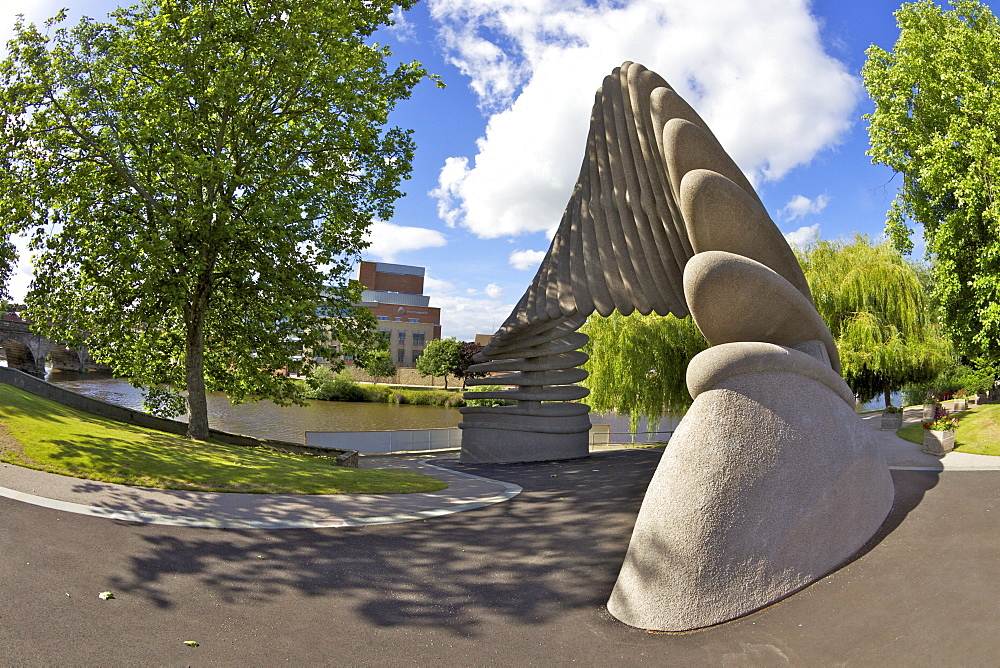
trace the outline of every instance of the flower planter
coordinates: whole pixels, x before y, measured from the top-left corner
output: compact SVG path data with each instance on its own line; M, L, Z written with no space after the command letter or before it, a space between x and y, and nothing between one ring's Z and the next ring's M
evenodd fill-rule
M953 403L953 411L964 411L968 409L968 403L966 399L962 398L963 399L955 399Z
M892 413L884 412L881 417L881 430L897 430L902 427L903 413L901 412L894 412Z
M937 404L923 404L922 420L933 420L935 417L936 408Z
M954 450L955 444L955 430L953 429L942 431L936 431L925 428L924 437L923 452L938 456L944 455Z

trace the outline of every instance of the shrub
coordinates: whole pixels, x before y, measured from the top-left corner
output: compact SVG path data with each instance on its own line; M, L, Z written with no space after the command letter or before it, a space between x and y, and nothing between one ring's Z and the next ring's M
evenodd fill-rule
M310 377L310 387L305 393L308 398L332 401L365 401L369 399L364 390L354 379L350 374L346 373L335 374L325 367L316 367Z
M482 399L466 399L466 405L473 406L499 406L512 405L517 402L508 399L488 398ZM499 391L507 389L506 387L497 385L483 385L481 386L475 386L467 389L467 392L484 392Z

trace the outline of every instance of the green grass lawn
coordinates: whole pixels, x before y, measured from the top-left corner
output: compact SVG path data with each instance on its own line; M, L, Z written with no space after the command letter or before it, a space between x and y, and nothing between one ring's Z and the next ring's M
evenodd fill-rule
M329 458L280 453L266 449L188 440L180 436L134 426L82 412L0 383L0 461L40 470L98 481L159 488L224 492L305 494L335 494L348 493L389 494L437 491L446 488L446 484L432 477L401 469L364 469L334 466Z
M975 406L966 411L952 414L960 418L956 433L956 451L973 454L1000 455L1000 404L987 404L979 406ZM920 421L897 430L897 435L911 442L923 444L924 430Z

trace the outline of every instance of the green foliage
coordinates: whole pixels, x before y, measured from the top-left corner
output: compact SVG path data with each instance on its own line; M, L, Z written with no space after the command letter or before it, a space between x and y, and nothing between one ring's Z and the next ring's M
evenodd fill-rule
M945 368L931 381L913 387L913 397L922 392L924 396L936 398L946 393L954 395L984 393L992 389L998 374L997 365L981 359L977 360L970 364L964 364L955 359L951 359Z
M336 373L325 367L319 365L310 374L305 396L309 398L331 401L364 401L369 400L365 391L354 379L349 373Z
M482 399L466 399L466 404L470 406L498 406L513 405L517 402L513 400L494 398L484 398ZM500 391L508 388L498 385L484 385L480 386L473 386L465 391L475 393L483 392Z
M810 287L816 308L829 327L839 349L845 380L862 401L868 401L880 394L885 394L888 406L888 392L909 383L924 383L933 379L949 361L950 347L931 317L928 301L918 271L888 244L871 244L866 237L857 237L851 242L818 241L801 253L799 259Z
M692 402L685 383L686 370L690 359L709 346L691 318L679 319L672 316L641 315L636 312L626 317L616 311L606 318L593 314L582 329L590 338L584 350L591 357L584 367L590 375L582 384L592 391L586 402L597 412L614 411L629 416L633 434L643 416L655 421L667 413L684 411Z
M394 387L361 386L349 372L336 373L325 367L319 366L312 371L305 384L304 396L311 399L334 401L349 401L456 407L464 406L465 402L459 394L445 390L417 390Z
M456 374L461 365L460 344L454 337L444 339L436 339L428 343L424 351L417 360L416 367L421 374L431 376L445 376L445 385L447 389L447 374Z
M901 33L891 53L872 45L862 72L867 90L875 103L875 111L868 115L872 162L884 164L903 175L903 184L889 212L886 231L898 249L908 253L912 248L908 220L922 225L928 256L932 261L934 299L940 304L950 337L964 355L972 357L1000 352L1000 203L996 184L1000 174L1000 98L995 94L1000 75L1000 24L986 5L970 0L955 0L947 11L928 1L904 4L895 14Z
M921 405L929 402L933 402L934 393L929 382L922 384L909 384L903 387L903 404L908 406L917 405Z
M359 356L356 360L356 364L375 379L393 376L396 374L397 370L396 366L392 359L391 352L382 348L368 351Z
M352 355L374 344L375 318L353 305L360 299L360 286L346 281L372 219L390 217L400 181L409 174L414 147L409 131L385 127L390 111L427 74L417 62L385 67L391 51L369 38L398 7L409 8L414 0L316 3L306 0L144 0L138 6L116 10L106 23L86 18L74 28L63 27L64 11L48 22L45 32L19 21L7 58L0 65L0 235L30 229L37 273L28 300L30 317L49 338L87 345L93 357L140 384L188 391L191 436L207 435L206 389L223 391L236 403L254 395L284 403L301 399L296 386L280 372L303 348L320 357L335 357L332 340ZM9 245L0 246L0 268L9 272Z
M383 392L384 401L392 403L419 405L428 405L446 407L461 407L467 404L460 395L450 391L434 390L390 389Z
M463 388L467 378L477 378L486 377L486 373L469 372L469 367L476 363L473 359L474 356L482 351L484 346L473 342L460 342L458 353L459 361L454 373L456 377L463 379Z

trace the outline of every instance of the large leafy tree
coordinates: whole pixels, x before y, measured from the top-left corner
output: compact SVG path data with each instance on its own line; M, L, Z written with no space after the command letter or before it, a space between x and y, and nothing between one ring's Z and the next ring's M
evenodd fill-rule
M385 378L393 376L397 373L397 368L392 358L391 354L387 349L379 348L373 348L360 355L355 361L357 366L373 377L372 383L373 385L381 378Z
M685 380L688 363L698 353L707 348L708 344L691 318L678 319L672 316L642 315L636 312L625 317L616 311L606 318L596 314L589 317L582 331L588 335L589 340L583 350L590 355L584 367L590 374L582 384L592 391L586 402L599 412L613 411L629 416L633 433L644 416L654 421L671 412L683 412L692 402Z
M445 339L436 339L429 342L426 346L423 353L417 358L416 365L417 370L423 375L444 377L444 386L447 390L448 374L455 374L460 367L461 362L460 351L460 342L452 337Z
M68 29L62 13L47 22L47 34L20 21L0 71L0 204L6 232L33 229L36 275L28 300L31 318L53 339L87 343L92 355L150 390L148 404L164 398L176 409L178 396L156 389L188 390L189 437L204 439L209 434L205 390L223 390L236 402L253 395L295 401L300 390L278 371L301 348L329 358L336 340L349 355L373 341L373 322L351 306L361 294L345 277L366 244L363 236L373 217L389 217L401 180L408 175L414 148L409 131L386 127L388 113L427 74L417 62L388 67L389 50L370 38L397 7L409 8L416 0L145 0L138 6L117 10L104 22L87 19Z
M922 225L928 255L932 262L934 298L939 302L951 337L965 356L996 355L1000 350L1000 129L1000 96L996 95L1000 74L1000 24L987 6L972 0L955 0L948 11L928 1L905 4L895 14L901 32L892 52L871 46L862 76L875 105L875 111L868 115L872 162L885 164L904 176L901 188L888 213L887 232L898 249L906 253L912 250L910 221Z
M851 242L817 241L798 257L809 284L816 308L828 325L838 346L844 379L863 402L882 394L888 407L891 392L907 384L918 384L930 381L950 362L951 347L932 318L929 302L918 269L909 263L889 243L871 244L867 238L858 236Z

